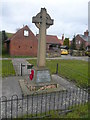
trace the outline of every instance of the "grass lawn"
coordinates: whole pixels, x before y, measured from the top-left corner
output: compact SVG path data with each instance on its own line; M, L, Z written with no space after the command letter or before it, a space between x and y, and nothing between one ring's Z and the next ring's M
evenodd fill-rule
M51 74L55 73L56 71L56 66L58 62L59 67L58 72L59 75L69 79L70 80L76 82L76 83L78 86L87 87L88 85L88 62L77 60L47 60L46 63L46 65L49 69ZM28 60L30 63L36 66L36 60Z
M1 72L0 70L0 75L2 75L2 77L3 77L11 75L15 75L15 71L13 67L12 61L10 60L2 60L1 62L0 60L0 65L2 61L2 74Z

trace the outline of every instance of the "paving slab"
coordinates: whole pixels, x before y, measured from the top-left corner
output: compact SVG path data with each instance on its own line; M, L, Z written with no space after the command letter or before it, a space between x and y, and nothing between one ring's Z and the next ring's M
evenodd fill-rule
M0 98L2 95L2 77L0 77Z
M13 95L15 94L19 96L22 96L23 93L20 86L19 81L20 80L24 80L24 77L18 76L14 76L12 77L8 77L2 78L2 95L8 97L9 98ZM60 88L64 89L62 88L69 89L78 89L78 87L73 84L75 83L70 82L63 78L57 75L52 75L52 79L55 81L56 81L57 84L61 84L59 85L63 87ZM24 85L25 89L26 89L26 88ZM28 90L27 92L29 92Z
M21 97L22 96L22 92L18 81L23 78L18 76L13 77L15 76L11 77L8 77L2 78L2 96L7 96L5 97L9 98L13 95L16 95Z
M69 89L78 89L78 87L72 82L66 79L59 76L55 74L53 74L52 77L56 82L64 87L64 88Z

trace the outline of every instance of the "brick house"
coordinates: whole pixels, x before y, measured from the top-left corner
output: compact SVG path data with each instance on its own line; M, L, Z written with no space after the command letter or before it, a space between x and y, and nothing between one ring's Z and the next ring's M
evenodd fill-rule
M90 46L90 40L89 42L90 38L89 33L87 29L85 33L84 31L84 35L80 34L76 35L75 39L76 41L76 48L79 49L80 49L81 44L83 44L84 49L86 49L87 46Z
M22 55L29 56L37 56L37 51L38 41L36 37L32 32L27 25L25 26L19 30L14 34L13 35L12 37L5 41L8 53L12 56L14 55L17 56L21 56L19 55L24 56Z

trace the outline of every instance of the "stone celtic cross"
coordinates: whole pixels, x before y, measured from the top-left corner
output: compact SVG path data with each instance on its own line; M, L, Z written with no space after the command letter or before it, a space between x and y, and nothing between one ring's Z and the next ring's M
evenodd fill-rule
M53 19L51 19L51 18L47 12L45 8L41 8L40 14L39 12L35 17L32 18L32 22L35 23L36 27L39 28L39 34L38 49L38 56L37 63L37 67L45 67L46 59L46 29L50 27L50 25L53 25Z

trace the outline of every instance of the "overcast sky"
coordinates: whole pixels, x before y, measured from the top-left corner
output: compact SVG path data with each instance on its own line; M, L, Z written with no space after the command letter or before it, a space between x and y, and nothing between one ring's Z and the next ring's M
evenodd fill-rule
M79 34L83 34L83 33L87 28L88 30L88 1L90 0L14 0L1 0L0 3L1 14L0 15L2 23L1 24L0 30L6 30L4 31L15 33L17 28L22 28L24 24L25 25L28 25L31 30L32 30L34 34L38 33L38 29L36 27L34 23L32 23L32 17L39 13L41 8L45 7L47 10L47 11L53 20L54 18L54 25L53 25L47 30L47 34L56 35L57 35L60 39L63 33L66 36L64 37L69 37L70 39L73 37L74 33L75 35L79 33Z

